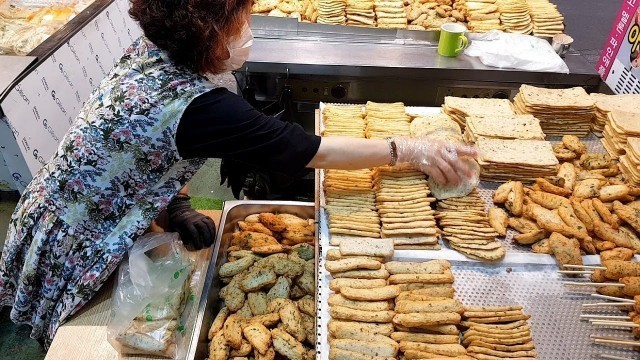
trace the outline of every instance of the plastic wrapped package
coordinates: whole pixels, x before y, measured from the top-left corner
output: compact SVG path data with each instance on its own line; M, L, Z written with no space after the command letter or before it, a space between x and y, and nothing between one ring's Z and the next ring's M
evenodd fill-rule
M177 233L152 233L140 238L129 251L129 259L121 264L119 270L117 287L113 294L111 319L108 329L108 339L112 346L122 355L150 355L176 359L183 358L185 349L181 344L181 334L184 328L183 321L194 308L194 301L190 301L194 263L180 241Z
M12 22L0 20L0 54L14 55L26 55L50 36L56 30L49 26L35 26L31 24L23 22Z

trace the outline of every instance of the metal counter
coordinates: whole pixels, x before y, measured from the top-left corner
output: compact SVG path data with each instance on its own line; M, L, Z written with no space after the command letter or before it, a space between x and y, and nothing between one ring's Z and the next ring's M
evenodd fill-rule
M589 91L596 91L602 82L599 75L583 56L576 52L571 52L564 58L570 70L569 74L501 69L485 66L477 58L464 55L455 58L441 57L437 52L438 32L362 28L305 23L300 23L293 19L288 19L252 16L252 28L255 38L249 60L238 73L250 76L258 89L282 89L284 83L292 89L296 100L303 101L327 101L356 102L364 99L378 101L400 101L414 105L440 105L444 96L493 97L511 98L522 83L551 87L583 86Z

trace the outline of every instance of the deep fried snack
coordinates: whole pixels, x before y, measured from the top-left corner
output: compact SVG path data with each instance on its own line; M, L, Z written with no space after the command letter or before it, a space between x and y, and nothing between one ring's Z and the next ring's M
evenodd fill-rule
M508 219L508 225L512 228L521 233L525 233L534 232L540 230L540 227L534 222L525 218L512 217Z
M498 204L502 204L506 202L509 194L512 190L515 182L513 181L509 181L499 186L494 193L493 199L494 203Z
M542 191L563 197L571 194L572 191L563 187L554 185L547 180L543 178L536 178L535 183L539 186Z
M576 216L585 226L588 232L593 232L593 220L587 211L583 207L578 199L572 198L570 202Z
M582 155L586 153L587 147L586 149L586 144L580 141L578 137L574 135L564 135L562 138L562 143L566 148L579 155Z
M219 330L215 335L209 345L209 359L214 360L226 360L229 355L229 347L226 340L223 332Z
M329 284L330 290L336 292L340 292L342 287L349 287L359 289L369 289L383 287L387 285L386 280L382 279L356 279L342 278L340 279L332 279Z
M454 299L444 299L442 300L429 300L425 301L405 300L396 301L395 311L398 313L437 313L454 312L460 314L465 310L460 302Z
M368 322L375 323L390 323L393 319L395 315L395 311L365 311L352 309L342 306L334 306L330 308L330 314L332 318L343 320L354 321Z
M293 245L301 243L310 242L314 241L314 231L313 227L309 225L305 225L291 224L292 225L287 225L286 229L281 233L283 238L286 240L289 240L294 243Z
M403 262L393 261L385 263L385 267L390 274L442 274L446 269L450 269L451 266L449 262L445 260L430 260L432 261L420 262Z
M297 340L287 332L281 329L277 328L271 330L271 333L273 344L275 351L290 360L303 360L306 352L304 347L301 342Z
M400 291L400 287L393 285L371 289L361 289L346 287L341 288L341 294L346 298L351 300L370 301L378 301L395 299L399 295Z
M273 236L273 232L266 227L261 223L257 222L252 222L238 221L238 225L241 231L253 232L262 233L271 236Z
M231 314L226 320L224 324L223 329L224 335L227 342L233 349L240 349L242 342L242 325L243 319L236 314Z
M603 261L602 265L606 267L605 276L609 279L613 280L617 280L623 277L636 277L640 276L640 263L625 261L617 260Z
M393 317L393 323L407 327L417 327L439 325L455 325L460 323L462 317L457 313L408 313L406 314L398 314Z
M338 278L364 279L385 279L389 278L389 274L385 268L381 267L380 269L376 270L355 270L342 272L333 274L333 277Z
M491 207L488 212L488 216L489 222L493 229L501 236L505 236L507 229L506 229L509 217L507 213L503 209L496 207Z
M618 201L614 201L613 205L613 209L616 215L621 219L633 227L635 231L640 232L640 210L624 205Z
M250 292L258 290L266 286L272 286L277 282L277 277L273 269L269 268L261 268L253 267L247 274L241 282L240 287L246 292Z
M564 179L564 183L563 188L571 191L575 188L576 180L577 176L575 168L572 163L566 162L560 165L557 176Z
M278 241L272 236L263 233L257 232L243 231L235 232L232 236L232 245L236 245L243 249L273 245L279 245Z
M524 201L524 187L522 182L516 181L513 186L512 190L509 194L505 205L511 212L515 216L521 216L523 211Z
M546 208L551 210L556 209L564 205L569 205L569 200L562 196L549 193L541 191L529 191L528 194L529 198L534 202Z
M404 351L413 350L422 351L442 355L451 357L460 356L466 355L466 349L462 346L458 344L429 344L417 342L401 341L399 345L400 345L400 350Z
M570 239L558 233L552 233L549 239L549 243L553 254L556 258L560 267L562 268L566 265L582 265L582 257L580 251L580 243L575 239Z
M423 283L433 284L452 283L454 282L454 277L450 270L446 270L443 274L398 274L389 276L388 281L391 284Z
M297 301L296 303L300 311L305 314L315 317L316 313L316 309L315 300L312 296L308 295L307 295Z
M276 215L272 213L259 213L259 221L269 229L275 232L281 232L286 230L287 225L281 218Z
M599 195L600 189L602 185L601 180L597 179L584 179L586 180L579 181L574 188L573 192L573 196L577 198L587 199L588 198L598 197Z
M293 302L289 302L282 307L279 311L280 318L283 325L284 330L288 333L295 337L297 341L302 341L306 338L306 334L302 325L302 318L300 312L298 308Z
M238 349L231 349L230 354L229 352L229 357L234 358L241 357L245 357L249 355L253 349L251 345L248 341L243 339L242 342L241 347Z
M208 335L208 340L212 340L215 335L222 329L227 317L229 314L229 309L225 306L226 307L222 307L216 316L209 330Z
M382 265L379 261L362 258L355 257L351 258L347 258L333 261L325 261L325 268L331 273L343 272L348 271L362 269L366 269L375 270L380 269Z
M270 312L270 313L263 315L258 315L251 318L246 322L245 323L245 327L250 324L252 323L256 323L261 324L266 327L272 327L276 325L280 322L280 317L278 312Z
M367 355L352 351L332 347L329 351L329 360L387 360L390 358L379 356L373 356Z
M251 323L250 325L246 326L243 330L244 337L246 338L256 351L263 355L266 354L271 344L271 334L269 330L263 325L259 323Z
M640 295L640 277L624 277L619 279L619 282L625 285L622 289L624 294L627 296L635 297L634 296Z
M613 228L617 230L620 224L620 220L617 215L613 215L602 201L597 198L592 198L591 203L596 211L605 223L609 224Z
M398 344L391 344L388 342L378 343L349 339L331 339L329 342L331 348L346 350L370 356L382 356L391 358L396 357L399 348Z
M305 226L310 225L313 223L313 219L309 220L304 219L292 214L279 214L276 216L285 223L287 227L290 226L294 225L298 225Z
M337 337L332 334L348 332L363 332L375 334L379 334L385 336L390 336L392 332L393 334L394 328L393 324L389 323L367 323L351 321L342 321L331 319L328 324L329 334L335 337Z

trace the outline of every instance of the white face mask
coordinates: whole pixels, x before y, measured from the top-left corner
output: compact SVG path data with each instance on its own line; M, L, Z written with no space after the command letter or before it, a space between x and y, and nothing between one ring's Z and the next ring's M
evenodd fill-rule
M254 38L249 24L246 21L241 34L231 39L227 46L231 57L225 61L225 69L228 71L232 71L241 68L248 58L250 53L250 49L253 43Z

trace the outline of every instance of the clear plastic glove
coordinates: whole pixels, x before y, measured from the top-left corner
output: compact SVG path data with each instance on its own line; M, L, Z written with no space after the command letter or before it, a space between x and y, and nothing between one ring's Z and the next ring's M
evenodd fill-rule
M423 172L433 178L434 181L442 185L449 184L457 187L462 181L461 177L469 178L473 176L474 170L469 161L465 161L462 157L470 157L476 159L477 153L473 147L458 145L454 143L423 137L412 138L410 137L399 137L394 139L397 148L398 162L405 162L410 163Z

